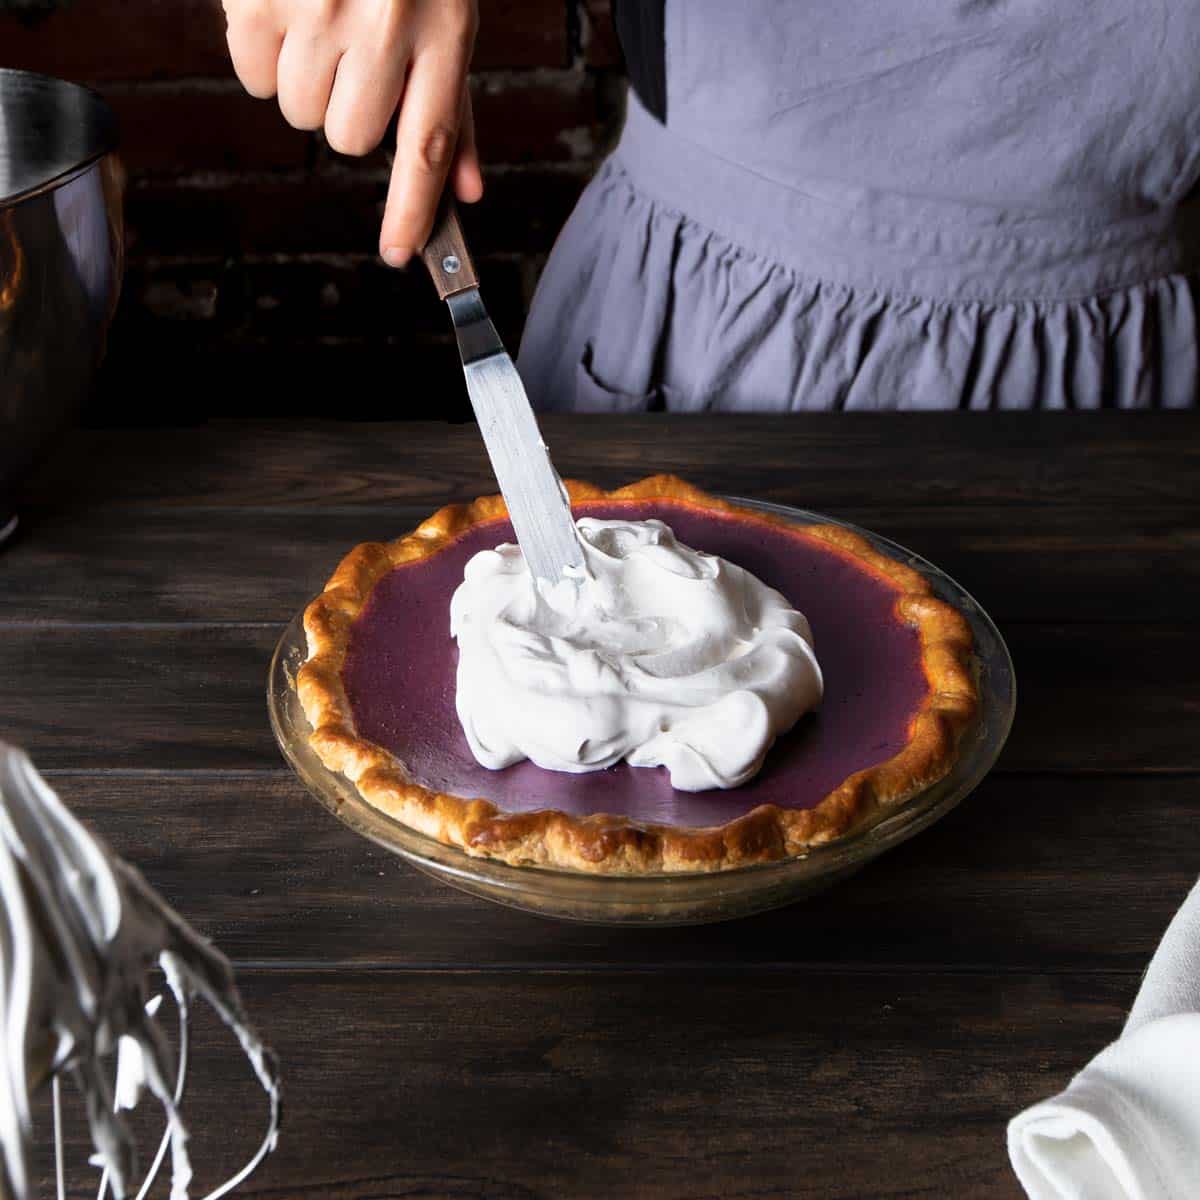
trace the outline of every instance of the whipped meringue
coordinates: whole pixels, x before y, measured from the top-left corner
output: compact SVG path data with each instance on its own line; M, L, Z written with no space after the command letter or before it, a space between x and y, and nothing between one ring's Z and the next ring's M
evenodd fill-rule
M517 545L507 544L474 555L451 601L451 632L459 648L456 709L473 755L481 765L498 770L528 758L542 768L576 773L604 769L622 760L638 767L666 766L675 789L690 791L737 787L756 775L772 742L821 701L823 686L808 622L783 596L737 565L680 544L664 522L582 519L577 522L585 564L551 588L536 585Z

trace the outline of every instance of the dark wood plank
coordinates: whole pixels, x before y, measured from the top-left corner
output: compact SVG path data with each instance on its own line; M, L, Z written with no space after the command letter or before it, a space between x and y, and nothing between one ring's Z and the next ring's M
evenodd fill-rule
M281 628L269 626L11 626L0 630L0 679L20 682L5 695L6 735L29 749L44 767L199 768L273 767L279 761L266 720L264 692L269 655ZM1016 725L1001 765L1010 770L1200 770L1200 747L1194 724L1200 702L1192 664L1200 660L1200 625L1146 627L1132 640L1120 625L1015 625L1006 630L1016 663L1020 695Z
M25 747L40 766L88 767L226 768L275 767L281 763L268 724L265 695L269 658L280 631L278 627L94 626L0 630L0 679L20 682L4 690L5 737Z
M1005 1154L1004 1123L1009 1115L1062 1087L1078 1067L1116 1035L1137 981L1103 976L896 975L830 972L819 980L713 972L703 976L580 977L437 974L242 972L241 986L250 1011L281 1055L286 1093L285 1124L278 1150L248 1187L250 1194L340 1200L408 1196L533 1200L537 1197L743 1198L800 1194L834 1200L866 1197L1012 1197L1020 1195ZM199 1020L188 1102L202 1187L236 1166L254 1145L262 1108L245 1069L211 1019ZM75 1140L72 1160L81 1166L85 1148Z
M290 1115L281 1150L252 1190L338 1199L401 1194L503 1196L1017 1195L1004 1155L1003 1121L1020 1107L1055 1090L1116 1032L1150 951L1191 881L1198 845L1196 770L1196 512L1198 414L993 415L897 417L548 419L545 430L564 471L610 484L669 468L711 488L839 512L897 538L955 573L1007 626L1021 686L1021 712L1001 770L948 819L829 894L776 914L699 930L622 932L555 924L487 905L435 884L339 827L282 770L267 727L262 685L278 628L353 541L394 533L434 506L494 488L472 426L212 425L192 430L79 433L28 489L26 537L3 554L0 643L4 735L27 744L71 804L240 961L246 999L284 1058ZM259 1102L204 1024L193 1106L198 1143L215 1134L218 1170L250 1148Z
M31 512L21 538L3 553L4 588L0 592L0 621L129 620L240 620L285 621L321 587L341 555L359 541L395 537L417 524L430 510L410 506L304 511L157 509L100 508ZM1046 506L1034 520L1015 519L1012 507L870 508L842 509L838 514L890 537L941 566L971 591L998 621L1125 622L1192 621L1200 609L1200 504L1163 509Z
M1017 717L1000 765L1009 769L1053 768L1099 770L1200 768L1200 746L1195 735L1200 713L1200 689L1190 665L1200 661L1200 627L1149 626L1138 631L1136 638L1123 637L1120 626L1014 626L1005 630L1014 661L1018 691Z
M1200 413L811 414L802 417L700 416L546 417L543 428L561 471L611 486L655 471L672 470L710 488L828 511L864 505L1006 504L1023 511L1031 522L1046 503L1121 505L1194 503L1200 463ZM93 431L76 434L27 490L30 503L82 507L95 504L280 505L413 504L427 507L496 490L477 431L472 425L310 423L298 425L217 422L190 429Z
M415 509L298 513L289 511L158 509L139 511L102 507L85 512L61 511L28 513L16 542L3 553L5 586L0 595L0 621L271 621L285 623L321 589L342 555L359 541L404 533L426 515Z
M288 774L93 776L80 773L51 777L63 798L204 932L242 963L382 964L397 968L664 969L773 966L818 974L851 964L926 971L950 962L974 968L1141 971L1194 878L1200 855L1200 778L1086 778L992 776L967 802L937 825L824 895L788 909L733 923L675 930L612 930L544 920L486 903L435 882L338 824Z

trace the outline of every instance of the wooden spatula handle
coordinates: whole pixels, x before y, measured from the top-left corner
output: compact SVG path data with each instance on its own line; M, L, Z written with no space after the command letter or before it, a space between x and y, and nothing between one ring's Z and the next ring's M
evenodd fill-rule
M422 257L441 299L478 285L478 278L466 244L453 199L448 196L442 202L430 237L422 252Z

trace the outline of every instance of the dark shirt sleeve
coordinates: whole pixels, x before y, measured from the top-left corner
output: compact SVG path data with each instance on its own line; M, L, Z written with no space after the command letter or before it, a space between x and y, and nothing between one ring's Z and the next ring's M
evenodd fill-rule
M631 85L644 107L661 122L667 122L664 20L665 0L613 0L613 18L625 59Z

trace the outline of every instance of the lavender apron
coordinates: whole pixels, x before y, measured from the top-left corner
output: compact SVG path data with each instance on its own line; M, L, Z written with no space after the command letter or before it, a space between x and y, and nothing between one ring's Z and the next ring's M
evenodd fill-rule
M648 114L631 93L623 135L564 228L537 289L518 361L537 407L587 411L1181 407L1197 404L1200 231L1200 4L1118 0L845 0L836 4L774 0L666 0L666 124Z

